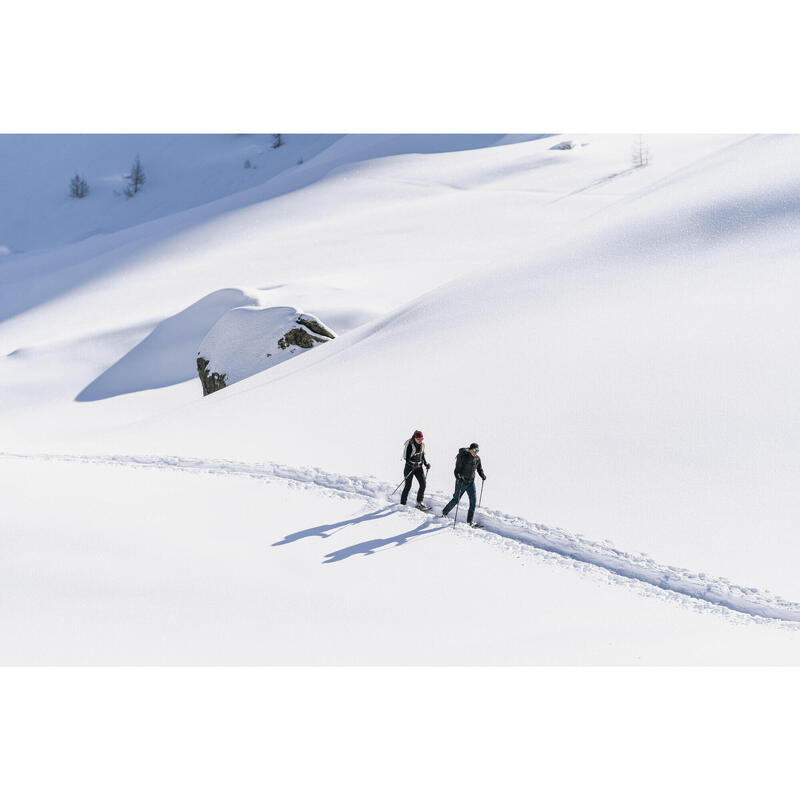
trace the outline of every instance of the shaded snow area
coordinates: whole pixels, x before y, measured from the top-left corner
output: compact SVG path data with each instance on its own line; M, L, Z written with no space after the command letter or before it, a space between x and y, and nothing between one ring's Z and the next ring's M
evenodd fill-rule
M793 364L799 364L800 136L651 136L646 168L631 163L632 137L566 133L553 136L285 136L277 149L268 137L0 137L0 154L15 164L0 203L0 435L4 525L0 537L5 602L0 607L4 663L527 664L800 664L798 385ZM486 476L478 531L436 516L453 491L454 456L477 440ZM418 427L425 433L431 515L399 506L400 445ZM137 152L148 173L142 191L131 199L114 195L120 175ZM226 380L225 389L202 397L197 358ZM84 168L92 191L84 200L65 197L67 179Z

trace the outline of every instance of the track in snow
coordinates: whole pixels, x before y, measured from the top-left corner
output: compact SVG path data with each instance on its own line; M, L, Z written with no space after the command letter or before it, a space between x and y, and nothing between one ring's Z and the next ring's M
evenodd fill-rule
M605 570L618 576L754 617L789 622L800 622L800 603L789 602L767 591L735 585L725 579L692 572L675 566L664 566L645 556L628 553L557 528L553 528L483 507L481 511L482 533L492 533L538 549ZM374 478L340 475L311 467L297 468L268 462L255 464L225 460L164 456L29 455L0 453L0 457L85 463L209 473L230 476L243 476L264 480L274 479L304 484L312 484L343 497L357 496L385 502L393 487ZM431 497L443 504L450 497L434 492Z

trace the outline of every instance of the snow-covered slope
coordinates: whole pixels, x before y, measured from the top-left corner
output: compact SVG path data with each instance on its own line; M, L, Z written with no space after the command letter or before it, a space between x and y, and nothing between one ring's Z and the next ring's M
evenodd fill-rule
M2 158L5 191L0 196L0 245L8 254L23 253L79 241L94 236L106 236L116 231L172 214L256 186L295 166L300 159L308 160L341 138L333 135L284 136L281 148L272 148L273 136L267 135L3 135ZM129 200L123 192L132 163L138 154L144 170L147 189ZM78 172L89 184L89 194L78 202L69 197L69 181Z
M130 454L276 462L389 482L400 477L399 445L415 427L426 431L432 493L451 491L453 458L459 446L478 440L487 476L486 505L543 528L533 547L559 553L555 529L567 529L598 551L639 558L670 575L693 575L699 589L688 595L723 609L702 586L736 585L760 599L777 592L791 605L800 595L792 564L797 560L796 427L798 326L796 314L800 144L796 137L649 137L650 166L631 168L631 138L569 135L516 141L415 137L343 137L309 161L249 190L115 234L1 262L3 348L0 382L10 392L3 424L4 450ZM126 358L159 324L204 296L231 285L255 286L273 298L269 304L302 307L344 334L322 347L201 399L197 380L87 403L71 402L97 377ZM630 627L640 625L638 600L626 618ZM508 652L506 661L535 659L530 653ZM790 658L780 646L766 658ZM568 138L575 148L552 149Z
M0 609L0 663L5 664L547 664L730 664L799 663L795 631L785 625L610 572L593 564L485 531L475 532L387 502L384 496L368 496L376 484L310 470L175 459L69 461L0 458L0 486L15 485L15 502L7 507L0 572L4 601ZM742 587L738 598L757 607L765 598ZM48 502L41 502L42 486L48 487Z

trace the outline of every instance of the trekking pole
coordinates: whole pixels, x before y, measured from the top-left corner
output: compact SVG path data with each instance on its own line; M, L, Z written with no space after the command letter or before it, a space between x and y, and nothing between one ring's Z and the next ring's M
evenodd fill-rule
M481 505L483 489L485 481L486 480L482 479L482 483L480 497L478 504L478 507L482 506Z
M404 475L403 479L401 481L398 485L393 491L390 495L391 498L397 491L405 482L406 481L408 476ZM412 473L413 475L413 470Z

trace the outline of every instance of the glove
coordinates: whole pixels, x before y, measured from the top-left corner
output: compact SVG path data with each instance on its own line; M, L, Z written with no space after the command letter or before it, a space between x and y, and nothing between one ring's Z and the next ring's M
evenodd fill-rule
M484 481L488 478L484 475L482 476L481 476L483 481Z
M430 469L431 468L431 464L429 463L427 464L426 465L427 469Z

